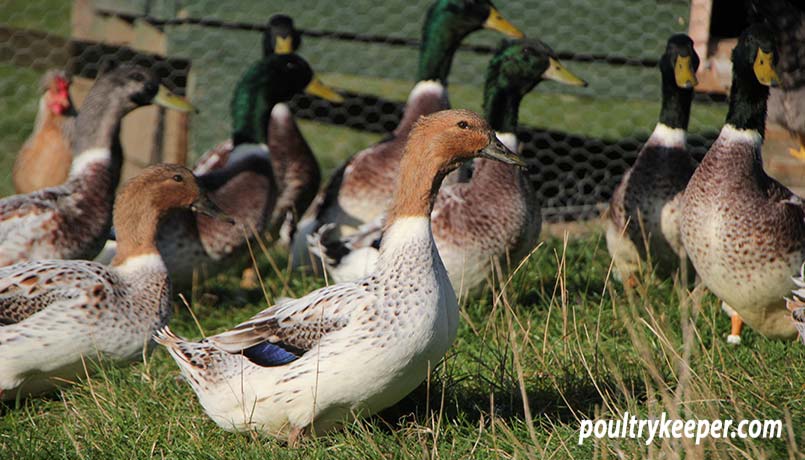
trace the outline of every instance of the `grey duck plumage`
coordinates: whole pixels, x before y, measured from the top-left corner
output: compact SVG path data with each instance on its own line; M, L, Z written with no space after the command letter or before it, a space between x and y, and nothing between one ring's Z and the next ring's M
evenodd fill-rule
M607 245L614 262L615 273L623 282L634 283L633 278L650 259L658 275L664 278L673 275L683 260L689 275L694 272L688 265L679 234L679 217L681 196L696 167L696 162L689 153L685 144L694 87L696 83L695 74L699 61L691 39L682 33L669 38L666 49L659 63L662 80L662 104L658 124L639 154L632 168L627 172L613 193L607 219Z
M691 179L684 194L682 210L682 239L686 250L704 284L735 311L751 328L766 336L776 338L789 338L797 334L783 300L794 286L791 276L797 273L805 257L805 209L800 198L764 172L761 155L762 135L765 123L768 88L777 78L773 68L776 52L773 36L767 27L757 24L745 30L733 52L733 78L729 110L725 125ZM734 329L733 336L740 332Z

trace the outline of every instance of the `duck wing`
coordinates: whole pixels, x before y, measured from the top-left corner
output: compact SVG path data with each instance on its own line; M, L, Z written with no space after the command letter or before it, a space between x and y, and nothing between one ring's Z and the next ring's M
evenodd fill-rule
M250 319L225 332L208 338L207 341L222 351L234 354L242 354L256 364L267 367L281 365L293 361L318 345L327 335L342 329L349 324L352 312L372 304L377 298L358 284L347 283L323 288L313 292L299 299L291 299L262 311Z
M54 187L28 194L11 196L0 200L0 266L10 264L18 260L28 258L31 241L53 241L60 237L59 232L65 218L59 204L70 200L69 191L62 187Z
M98 304L113 294L113 281L103 265L85 261L42 260L18 264L0 269L0 327L19 323L47 308L62 309L79 308L83 306L89 308Z

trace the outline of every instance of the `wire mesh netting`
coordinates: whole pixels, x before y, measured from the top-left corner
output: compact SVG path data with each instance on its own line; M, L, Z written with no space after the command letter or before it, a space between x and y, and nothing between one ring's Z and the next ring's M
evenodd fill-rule
M230 135L229 102L236 80L262 52L262 32L268 18L279 11L291 15L303 34L302 54L326 83L344 90L346 101L340 105L299 95L291 105L325 172L395 127L416 72L420 30L430 0L300 2L293 0L193 1L101 1L72 4L59 0L5 2L0 8L0 96L6 109L0 113L0 142L4 172L0 195L11 194L10 169L14 156L31 129L37 108L39 76L50 67L63 67L75 75L92 78L107 55L154 64L175 90L186 92L201 111L189 123L189 161ZM544 81L522 101L519 135L547 221L590 218L598 214L658 120L661 78L656 63L670 34L687 31L690 6L687 1L629 0L572 0L559 3L537 0L497 3L498 10L528 35L550 44L568 69L590 82L587 88L574 88ZM480 31L469 36L454 58L449 87L452 106L481 110L484 70L500 39L494 32ZM690 122L690 143L696 155L701 156L719 129L727 108L722 98L697 94ZM93 37L108 37L103 45L76 30L87 26L74 16L78 8L91 8L104 30L91 30ZM139 26L160 34L162 53L135 52L143 42ZM124 34L116 33L116 27L134 27Z

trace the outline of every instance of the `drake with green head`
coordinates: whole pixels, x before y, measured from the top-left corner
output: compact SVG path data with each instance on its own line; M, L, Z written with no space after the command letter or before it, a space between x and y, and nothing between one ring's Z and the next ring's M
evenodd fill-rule
M242 76L237 85L231 102L232 138L220 144L201 157L194 168L195 174L202 174L219 169L227 165L234 150L240 150L240 155L252 153L269 158L279 194L267 228L273 240L279 239L287 244L296 225L296 221L311 203L320 184L321 174L317 161L310 147L302 135L286 102L294 95L301 92L320 97L332 102L342 102L343 98L315 76L307 63L297 55L293 54L301 44L301 37L291 18L278 13L269 20L263 39L263 58L252 65Z
M773 338L793 338L797 333L784 300L795 286L791 277L797 274L805 257L805 209L800 198L763 171L761 148L766 118L766 104L770 86L779 81L775 69L776 49L773 36L765 25L755 24L743 32L732 54L733 76L729 109L724 127L692 177L683 196L681 222L682 240L688 255L705 285L734 310L731 343L739 343L741 320L765 336Z
M460 298L487 279L494 261L499 261L504 270L515 265L533 249L538 241L541 225L541 209L525 171L514 165L478 158L472 164L471 179L443 185L437 196L431 217L431 227L438 251L443 261L452 285ZM524 39L504 42L491 60L487 69L483 105L486 119L500 140L513 152L519 151L516 133L520 105L523 98L543 80L551 80L574 86L586 86L586 82L565 69L551 48L539 40ZM332 280L339 282L353 280L373 271L377 263L385 214L371 224L363 226L359 231L340 240L334 240L325 234L334 227L329 224L311 238L310 250L324 261Z
M695 75L700 60L693 47L693 42L687 35L679 34L670 37L659 64L662 81L662 100L659 120L653 132L641 150L632 168L628 170L613 193L607 219L607 246L614 263L616 278L633 287L642 266L650 260L660 277L670 277L680 266L680 261L685 259L686 276L694 272L687 262L679 231L681 196L697 165L686 146L686 138L694 87L697 83Z
M410 93L402 119L391 135L382 141L354 155L335 171L306 218L300 224L292 246L294 265L307 263L310 259L307 250L307 239L323 225L331 223L337 227L331 234L335 239L355 232L360 225L370 222L382 214L393 192L405 141L413 125L419 117L449 108L446 85L454 54L464 38L472 32L486 28L517 38L523 37L522 33L502 16L489 0L437 0L431 6L427 13L423 27L416 84Z

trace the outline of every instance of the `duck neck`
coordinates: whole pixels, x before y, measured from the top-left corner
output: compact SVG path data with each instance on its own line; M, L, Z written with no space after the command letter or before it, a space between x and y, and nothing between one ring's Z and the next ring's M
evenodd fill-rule
M409 221L419 219L429 222L436 194L448 170L441 169L427 159L433 156L428 152L424 151L416 155L407 152L411 149L418 149L422 146L411 146L413 141L409 138L409 143L401 161L399 170L401 174L398 179L396 191L386 219L385 230L391 229L399 221ZM388 239L384 238L381 244L381 253Z
M114 215L114 225L116 230L117 252L112 262L112 266L121 266L131 259L140 256L154 255L160 256L156 245L157 230L159 222L164 212L155 207L148 199L141 199L136 201L120 200L116 203ZM124 205L119 204L125 201Z
M662 101L659 122L664 125L670 128L675 129L687 130L693 96L693 90L680 88L677 86L673 72L663 72L662 77Z
M468 34L457 30L447 22L451 20L446 14L436 11L432 8L428 13L422 32L422 40L420 48L419 63L417 77L417 81L430 80L437 80L446 86L449 72L455 52L463 39Z
M505 86L494 84L487 84L484 94L484 100L483 107L485 116L491 127L498 132L515 133L518 123L519 109L522 97L515 89L506 88Z
M266 60L261 60L248 69L239 82L235 90L231 104L232 130L232 139L235 146L246 143L257 144L267 144L269 114L274 104L270 97L269 90L271 83Z
M90 92L75 120L72 136L72 149L74 156L70 177L77 187L89 190L101 197L111 206L114 199L113 191L118 186L123 159L122 147L120 141L120 129L122 118L133 109L128 103L120 98L109 97L108 92L101 89Z
M730 96L730 102L726 122L738 130L753 130L763 136L765 125L767 102L769 91L768 87L760 84L753 76L742 76L734 71Z
M277 103L271 108L268 135L268 143L270 151L269 157L276 176L283 184L287 182L286 173L290 170L301 168L312 169L318 169L318 164L309 146L299 130L290 109L286 103Z
M115 146L119 146L119 137L122 118L132 109L118 98L112 98L104 91L90 92L82 106L76 120L72 149L76 157L83 152L91 150L105 149L111 152Z

